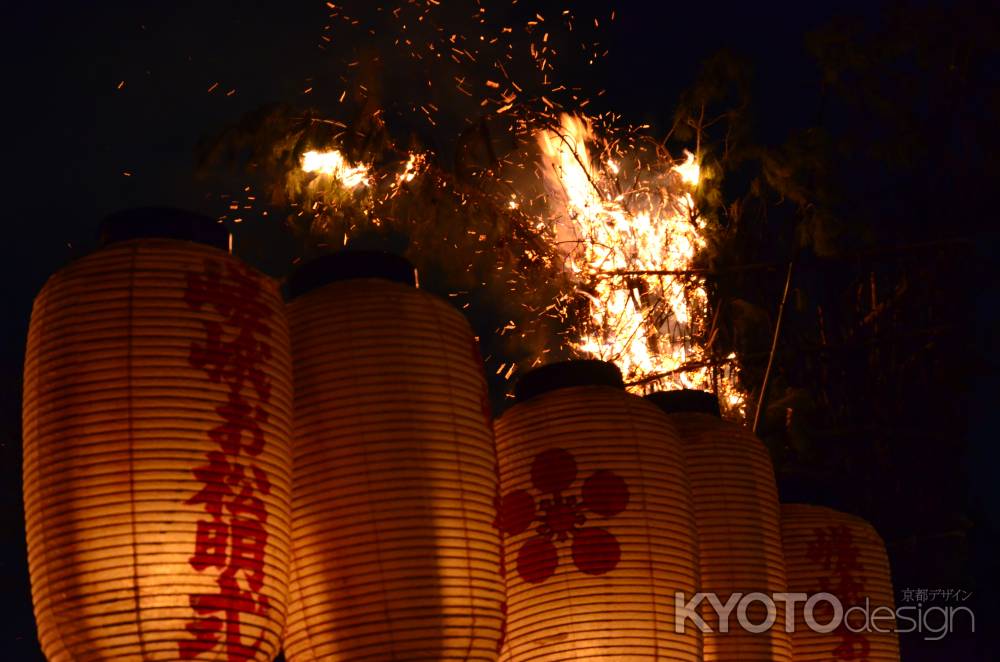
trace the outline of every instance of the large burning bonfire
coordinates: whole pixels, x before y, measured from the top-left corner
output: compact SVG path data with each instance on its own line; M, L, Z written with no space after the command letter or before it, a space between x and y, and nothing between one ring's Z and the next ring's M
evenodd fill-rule
M695 202L703 179L695 153L676 158L643 127L625 127L617 116L584 114L585 101L575 92L568 93L569 103L552 102L561 86L551 80L555 51L543 16L533 15L526 26L532 71L548 94L531 97L508 75L510 55L495 60L501 83L486 79L482 110L459 140L457 167L443 167L441 156L428 149L398 146L388 133L386 115L363 86L357 119L349 125L320 111L283 116L287 126L270 147L282 204L293 208L292 221L325 247L335 247L375 235L405 236L406 254L424 273L449 272L439 282L461 307L474 309L487 300L497 323L492 335L513 340L486 358L497 374L509 380L516 372L552 359L594 357L616 362L633 392L690 387L716 391L729 413L743 414L743 396L737 385L735 356L713 346L715 321L704 270L698 268L710 228ZM404 33L415 25L425 29L426 50L417 50L415 39L396 39L418 61L454 62L469 67L485 58L483 45L503 46L509 27L492 39L467 40L459 34L430 30L436 5L417 3L392 10ZM410 109L435 124L433 103ZM345 10L331 5L331 19L357 22ZM459 91L468 94L471 76L454 75ZM572 31L573 17L564 11L563 20ZM405 17L420 6L415 22Z
M590 119L563 113L557 125L538 128L533 135L535 144L516 153L530 161L507 160L506 171L525 170L528 164L536 177L500 177L507 185L482 188L475 204L481 211L484 200L493 202L488 218L508 217L503 225L528 230L532 244L545 247L539 254L525 247L527 261L544 263L547 280L561 282L561 288L541 311L563 322L566 329L542 352L606 359L618 364L632 390L687 388L717 390L731 409L740 409L742 398L729 363L711 360L711 314L704 279L694 267L699 250L705 247L705 221L700 217L691 192L699 184L700 174L696 157L690 153L677 162L650 140L609 141L598 136ZM422 188L412 183L420 176L447 191L447 176L431 167L427 154L412 152L379 169L374 163L351 163L337 147L303 152L299 168L288 173L288 190L293 201L313 216L315 231L339 238L346 245L352 234L386 226L406 232L419 220L399 213ZM534 298L521 288L528 279L516 279L510 292L527 303ZM470 232L481 245L487 239L470 220ZM541 362L541 355L533 357L528 365Z

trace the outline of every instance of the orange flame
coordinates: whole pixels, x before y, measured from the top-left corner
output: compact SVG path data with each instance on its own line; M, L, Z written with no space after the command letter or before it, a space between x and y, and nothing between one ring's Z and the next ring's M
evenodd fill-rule
M366 187L370 184L369 171L367 165L354 165L348 162L339 150L318 151L311 150L304 153L302 157L301 168L305 173L316 173L336 179L347 189L352 189L362 186Z
M619 366L634 391L647 391L653 388L693 388L716 390L716 376L709 367L685 368L708 360L709 351L694 340L697 331L702 331L708 317L708 299L703 280L648 272L690 272L697 252L705 247L703 222L697 217L692 192L702 176L695 155L688 153L685 161L658 173L650 172L628 191L621 186L622 154L604 160L604 167L598 169L587 145L596 138L588 119L563 114L558 129L544 129L537 136L543 159L549 210L555 238L568 270L589 302L589 318L572 347L582 355L612 361ZM742 395L727 372L717 384L724 406L730 409L742 407Z
M710 314L704 279L691 274L696 256L706 245L703 220L698 215L693 193L703 177L695 155L687 151L683 162L664 161L639 166L639 156L601 144L589 119L563 113L558 127L540 130L535 135L541 154L547 213L530 224L552 242L576 288L565 300L585 299L588 310L583 323L574 328L570 347L576 354L616 362L634 392L657 389L694 388L717 392L726 411L743 413L743 395L736 385L734 354L721 369L711 367L711 340L706 338ZM364 199L389 200L428 166L426 154L410 153L403 167L376 173L371 164L352 164L337 149L305 152L299 172L290 174L293 180L305 173L321 174L300 192L327 205L367 205ZM533 193L517 190L497 202L510 210L534 210ZM349 194L346 198L324 185L331 180ZM374 212L367 221L377 227L382 222ZM601 145L600 152L591 153L591 145Z

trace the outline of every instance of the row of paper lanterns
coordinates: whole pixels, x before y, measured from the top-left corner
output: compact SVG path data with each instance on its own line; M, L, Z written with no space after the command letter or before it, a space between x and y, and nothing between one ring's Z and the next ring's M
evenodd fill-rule
M785 632L783 611L768 631L752 634L732 624L725 635L706 603L700 611L712 633L675 625L677 594L826 592L892 607L892 590L884 545L872 527L858 518L811 505L779 505L770 460L761 442L741 427L723 422L708 394L666 393L643 399L627 393L614 366L586 361L551 365L527 374L517 385L517 403L493 422L476 341L466 320L451 305L415 287L413 270L400 257L346 252L305 265L293 276L286 305L276 283L229 255L227 234L211 219L157 208L121 214L106 221L104 247L53 275L36 299L31 319L24 377L24 496L32 593L40 642L48 660L272 660L282 647L288 660L577 660L804 661L836 659L898 660L895 634L812 633L797 614L795 633Z

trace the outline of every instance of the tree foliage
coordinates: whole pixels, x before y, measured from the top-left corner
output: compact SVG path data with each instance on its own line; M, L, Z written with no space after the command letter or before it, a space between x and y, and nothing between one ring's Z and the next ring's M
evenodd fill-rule
M785 497L825 502L867 515L881 527L899 560L900 577L933 576L945 583L969 579L945 574L961 567L967 533L973 522L963 493L952 486L963 481L964 404L954 393L965 388L972 368L968 345L971 293L986 274L969 256L993 209L989 199L997 178L998 48L996 24L974 6L942 7L922 4L889 10L874 20L841 20L809 36L807 44L816 61L815 88L805 91L783 136L762 132L760 118L775 110L755 86L754 72L734 55L722 54L707 62L699 80L682 99L675 116L673 138L696 141L712 177L702 205L717 221L711 251L704 257L713 271L712 286L721 311L720 340L741 353L745 385L757 401L789 261L796 267L762 430L775 458ZM927 568L928 550L937 552L938 568ZM906 554L919 547L920 559Z

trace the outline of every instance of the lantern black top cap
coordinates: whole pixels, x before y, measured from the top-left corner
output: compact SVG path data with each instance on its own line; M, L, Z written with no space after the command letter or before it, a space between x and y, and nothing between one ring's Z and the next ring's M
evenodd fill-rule
M113 213L102 221L100 229L100 245L105 246L119 242L140 239L170 239L190 241L211 246L229 252L229 232L223 224L212 218L195 212L163 206L128 209Z
M573 360L549 364L532 370L523 375L515 385L515 394L516 402L522 402L557 389L579 386L607 386L624 391L624 384L621 372L613 363L597 360L588 359L586 360Z
M360 250L343 250L338 252L319 257L303 264L294 271L289 279L288 296L290 300L333 282L362 278L379 278L412 286L416 286L416 273L412 264L401 256L389 252Z
M705 391L686 389L655 392L645 397L667 414L686 413L703 413L721 417L718 398L713 394Z

